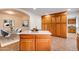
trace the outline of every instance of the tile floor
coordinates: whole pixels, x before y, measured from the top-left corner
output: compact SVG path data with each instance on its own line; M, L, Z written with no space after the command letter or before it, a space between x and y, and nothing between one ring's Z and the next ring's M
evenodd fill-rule
M55 37L53 36L52 38L51 51L77 51L77 47L76 38L76 34L71 35L70 33L69 36L70 37L65 38ZM3 47L0 46L0 51L19 51L19 39L15 40L16 39L12 40L8 40L6 41L2 40L2 44L4 45L2 45ZM9 43L10 42L14 42L12 41L16 42L11 44L6 45L7 41ZM6 42L5 44L3 43ZM1 40L0 39L0 41L1 41Z
M53 37L52 42L52 46L51 50L54 51L77 51L76 39L72 38L66 38L68 39L65 38Z

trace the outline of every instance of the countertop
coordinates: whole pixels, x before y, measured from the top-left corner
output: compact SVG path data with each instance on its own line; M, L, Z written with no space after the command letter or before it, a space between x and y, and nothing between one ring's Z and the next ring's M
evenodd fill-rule
M29 31L25 31L17 34L46 34L51 35L51 32L47 31L35 31L37 32Z

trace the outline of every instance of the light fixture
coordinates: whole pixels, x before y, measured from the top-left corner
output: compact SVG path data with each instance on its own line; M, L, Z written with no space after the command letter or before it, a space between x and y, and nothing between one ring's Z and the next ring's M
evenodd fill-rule
M5 11L6 13L11 14L16 14L12 11Z
M67 11L71 11L71 9L67 9Z
M36 10L36 8L33 8L33 10Z
M48 15L44 16L46 17L50 17L49 13Z

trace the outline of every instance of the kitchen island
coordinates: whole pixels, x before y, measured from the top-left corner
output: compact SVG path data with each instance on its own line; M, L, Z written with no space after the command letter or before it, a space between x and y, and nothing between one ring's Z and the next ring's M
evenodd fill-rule
M34 32L30 31L27 31L20 33L20 51L50 51L51 49L51 33L48 31L38 31Z

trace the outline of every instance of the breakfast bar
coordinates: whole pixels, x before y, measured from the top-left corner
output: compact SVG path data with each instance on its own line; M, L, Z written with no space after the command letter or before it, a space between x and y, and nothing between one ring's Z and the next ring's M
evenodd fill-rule
M51 49L51 33L48 31L35 31L37 32L30 31L27 31L20 33L20 51L50 51Z

